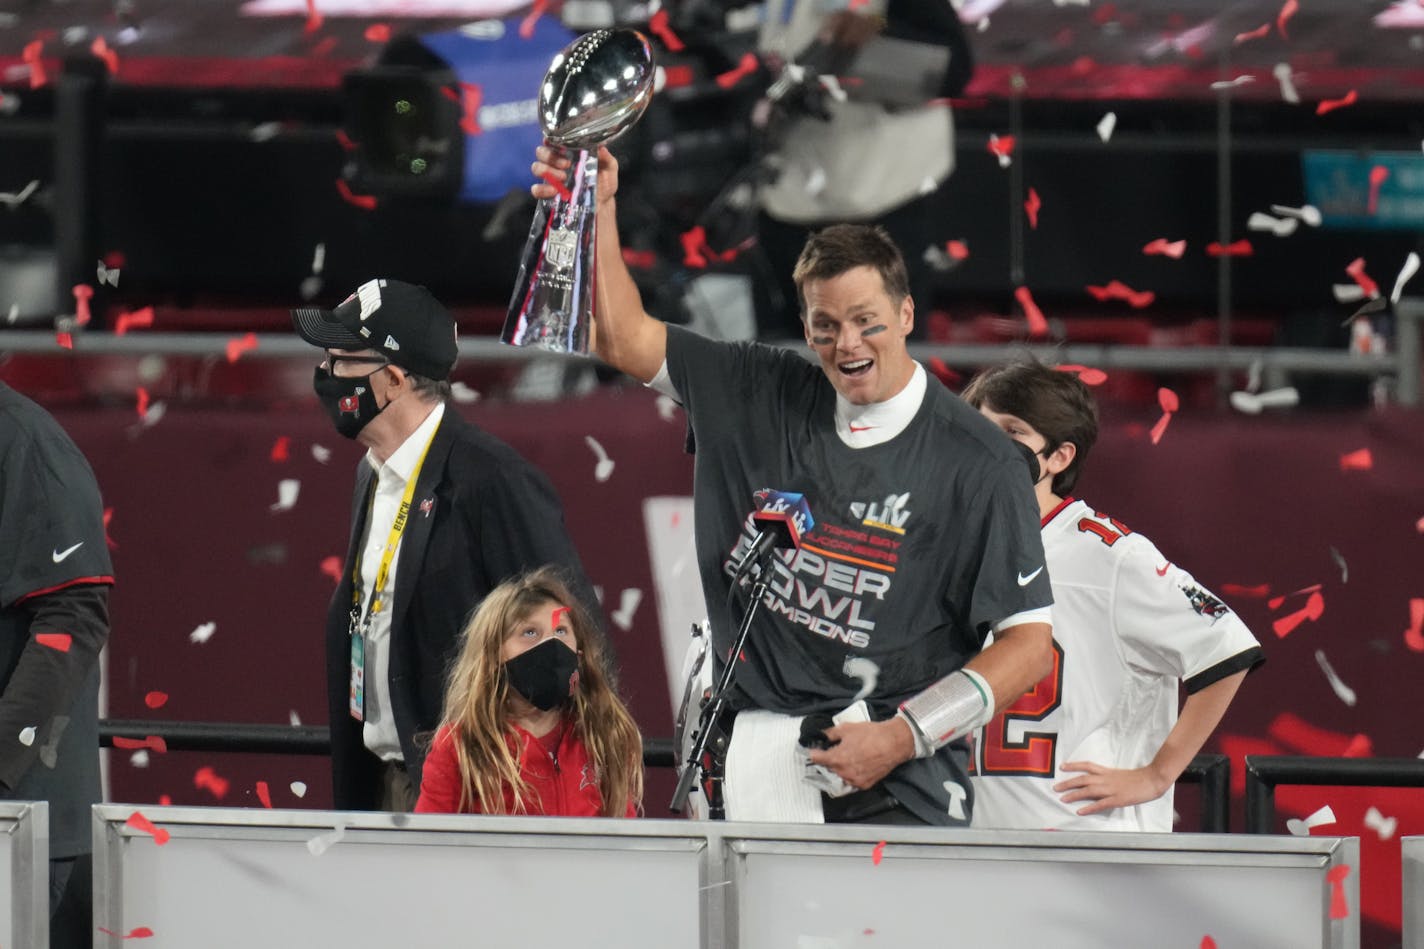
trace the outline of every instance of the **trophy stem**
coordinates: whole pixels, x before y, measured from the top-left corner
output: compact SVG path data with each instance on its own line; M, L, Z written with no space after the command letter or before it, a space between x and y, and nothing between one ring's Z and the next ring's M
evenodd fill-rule
M538 202L500 339L509 345L535 347L566 353L588 353L589 329L593 314L597 202L597 153L579 149L574 155L566 190L554 198L542 199Z

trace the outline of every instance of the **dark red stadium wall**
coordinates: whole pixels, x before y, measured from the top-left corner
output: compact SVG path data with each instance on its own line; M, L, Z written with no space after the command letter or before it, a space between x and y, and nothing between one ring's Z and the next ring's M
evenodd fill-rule
M1398 411L1256 417L1190 413L1174 417L1156 447L1148 439L1156 411L1111 408L1081 486L1081 495L1146 535L1239 610L1262 641L1269 662L1246 683L1211 747L1232 751L1413 756L1424 750L1415 691L1424 677L1424 655L1406 647L1410 597L1424 597L1424 477L1424 425L1418 412ZM356 448L335 436L314 404L268 412L171 409L152 427L140 427L131 410L61 409L56 414L93 462L109 507L117 575L109 663L110 717L284 723L294 710L305 724L323 723L320 629L333 583L320 564L344 552ZM690 494L692 465L682 451L682 416L665 422L647 390L605 390L567 403L463 406L459 410L512 444L549 475L564 499L569 526L592 579L615 604L619 590L636 587L645 593L628 633L610 625L630 703L646 734L665 737L672 729L640 502L647 496ZM176 803L215 803L210 791L194 789L193 772L208 764L233 783L224 804L255 804L254 783L267 780L276 806L326 806L330 801L323 760L184 754L153 755L142 770L125 753L112 756L112 798L146 803L168 793ZM1398 927L1398 835L1424 832L1424 792L1286 790L1280 796L1282 816L1301 816L1329 802L1341 820L1324 831L1363 835L1366 918ZM1290 596L1274 611L1266 598L1225 593L1232 585L1267 588L1280 596L1320 583L1325 613L1278 638L1272 621L1305 605L1306 595ZM1360 822L1370 803L1400 820L1396 836L1384 844ZM1319 650L1359 698L1352 708L1337 698L1316 660ZM616 467L607 482L596 483L589 434L603 445ZM279 480L299 479L300 496L291 511L273 512ZM1364 448L1371 454L1369 470L1342 470L1341 457ZM649 797L649 814L661 815L668 795L658 782ZM189 633L205 621L218 624L206 644L191 643ZM169 693L168 704L153 712L143 703L150 689ZM271 449L281 436L288 439L288 460L274 462ZM288 788L295 779L311 787L300 802ZM313 444L333 450L325 464L312 457ZM1348 566L1348 581L1330 553L1332 546Z

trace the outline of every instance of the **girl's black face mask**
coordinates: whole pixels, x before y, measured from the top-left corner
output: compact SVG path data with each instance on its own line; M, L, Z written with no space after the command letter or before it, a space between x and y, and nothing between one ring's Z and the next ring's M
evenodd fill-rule
M542 711L549 711L561 705L572 695L577 687L577 653L561 641L550 638L521 654L505 661L504 666L510 686L532 705Z
M337 432L347 438L354 439L385 407L378 405L370 381L375 372L362 377L336 377L326 366L319 366L315 369L313 387L318 398L332 420Z

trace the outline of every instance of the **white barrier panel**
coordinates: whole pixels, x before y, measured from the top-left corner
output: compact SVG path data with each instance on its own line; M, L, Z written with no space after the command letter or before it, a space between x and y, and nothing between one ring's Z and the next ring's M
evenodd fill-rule
M141 927L153 931L145 948L339 945L343 949L459 945L504 946L574 945L623 949L850 949L855 946L1012 948L1048 941L1057 949L1161 945L1197 949L1209 935L1220 947L1358 949L1357 839L1250 836L981 832L923 828L408 815L203 808L145 808L143 813L171 838L161 847L149 834L125 825L132 807L95 806L95 923L120 937ZM1341 899L1350 910L1343 919L1329 918ZM1331 869L1352 868L1342 881L1330 882Z
M0 930L0 944L7 946L31 946L37 949L47 949L49 942L49 843L47 802L0 802L0 920L8 920L8 928Z
M1424 949L1424 836L1402 837L1401 842L1403 867L1402 872L1402 932L1404 949Z
M505 818L208 808L143 808L142 814L170 836L165 845L125 824L134 807L94 806L95 923L115 935L95 945L121 946L121 937L141 928L152 932L143 949L250 949L254 946L337 947L344 949L456 946L519 947L562 946L698 949L703 837L657 832L663 822L598 819Z

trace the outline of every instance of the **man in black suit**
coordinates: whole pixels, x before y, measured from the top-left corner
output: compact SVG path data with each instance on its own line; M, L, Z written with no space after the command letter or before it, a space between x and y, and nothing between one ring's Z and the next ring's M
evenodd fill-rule
M487 593L501 581L545 564L562 565L581 600L597 615L597 604L565 529L560 502L547 479L507 445L448 411L449 375L457 354L455 322L447 310L423 287L385 279L368 281L334 310L294 309L293 324L305 340L327 351L315 374L314 389L339 432L369 449L357 470L350 543L343 575L328 612L326 635L334 800L337 809L413 810L425 751L417 736L433 731L440 720L447 668L469 615Z
M108 595L113 579L99 491L92 469L72 441L48 413L28 399L0 383L0 799L49 802L50 945L59 949L91 945L91 805L100 801L97 708L99 656L109 634Z

